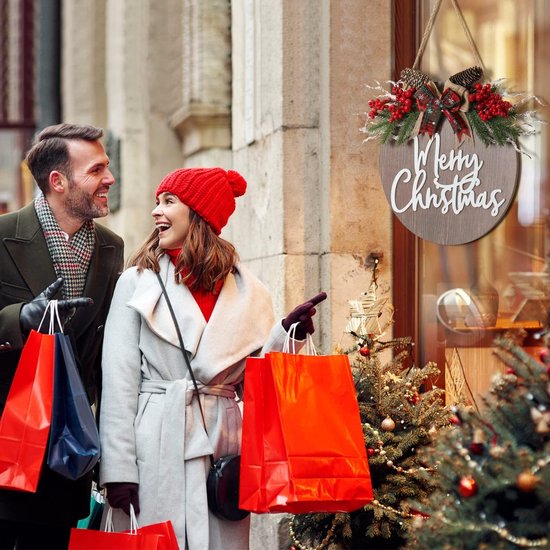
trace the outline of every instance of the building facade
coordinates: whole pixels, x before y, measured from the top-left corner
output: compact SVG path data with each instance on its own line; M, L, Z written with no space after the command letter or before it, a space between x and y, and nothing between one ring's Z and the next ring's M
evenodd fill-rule
M118 183L111 198L112 212L105 223L123 237L129 254L151 230L155 188L163 176L176 167L217 166L239 170L249 184L222 236L236 245L242 259L270 288L278 317L322 289L330 296L317 310L315 339L321 353L331 353L342 338L349 314L348 300L358 299L371 283L373 258L377 257L377 294L389 296L395 307L393 335L415 337L417 361L437 360L443 373L438 383L447 387L452 398L476 403L499 367L491 357L491 339L509 328L524 328L532 338L546 324L548 216L548 141L543 127L526 145L532 155L522 157L517 199L504 220L494 231L473 243L457 246L434 245L413 235L393 216L379 179L379 144L362 134L373 86L399 77L401 69L412 66L435 6L439 12L419 66L440 81L476 62L453 3L430 0L65 0L0 0L0 78L2 93L0 107L0 204L4 210L15 208L32 197L32 184L19 164L32 130L59 121L94 124L106 129L106 142ZM550 22L544 0L459 0L460 8L491 78L508 77L516 87L544 99L549 93L547 34ZM451 330L438 317L439 297L456 288L469 289L483 278L498 293L498 323L480 330ZM284 546L277 519L255 516L253 548Z

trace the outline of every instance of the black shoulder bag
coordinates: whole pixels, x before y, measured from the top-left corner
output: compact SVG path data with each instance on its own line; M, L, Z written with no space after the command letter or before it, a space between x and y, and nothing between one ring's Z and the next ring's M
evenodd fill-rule
M222 457L215 461L213 455L209 455L211 466L207 479L207 497L210 510L218 518L231 521L240 521L251 513L239 508L239 487L240 465L240 455L231 455ZM204 414L199 396L199 391L195 376L185 349L180 329L170 300L160 274L156 273L157 278L161 287L176 329L182 353L196 392L200 411L205 431L208 435Z

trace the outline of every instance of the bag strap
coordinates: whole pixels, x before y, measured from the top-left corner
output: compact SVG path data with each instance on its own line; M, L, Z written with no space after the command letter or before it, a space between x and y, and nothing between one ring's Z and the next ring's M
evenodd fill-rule
M295 343L296 337L296 329L300 323L296 322L290 326L285 337L282 351L283 353L296 354L296 347ZM317 351L313 342L312 335L306 332L306 339L305 354L314 356L318 355Z
M198 403L203 424L206 434L208 435L204 414L200 399L198 385L186 351L180 329L170 300L165 286L159 273L155 272L157 278L161 287L163 295L168 306L177 334L181 350L187 367L191 376L192 380L197 396ZM209 454L210 460L212 466L214 466L214 458L212 454Z
M47 305L44 311L42 318L38 327L36 331L40 332L45 319L48 314L50 315L49 319L49 323L48 334L55 334L55 322L57 321L59 328L61 333L63 333L63 326L60 319L58 308L58 300L50 300Z

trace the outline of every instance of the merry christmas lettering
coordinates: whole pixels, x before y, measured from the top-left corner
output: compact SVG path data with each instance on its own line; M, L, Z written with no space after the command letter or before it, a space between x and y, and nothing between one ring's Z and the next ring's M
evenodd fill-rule
M454 214L460 214L466 207L488 209L493 217L498 215L500 207L506 202L506 198L499 199L499 195L503 195L503 190L498 188L493 189L490 193L480 190L480 172L484 162L475 154L464 154L461 149L451 151L447 154L441 152L439 133L435 134L427 143L424 150L420 149L418 136L414 140L414 177L410 168L404 168L395 175L391 188L391 206L394 212L401 213L410 209L414 211L421 210L439 209L442 214L447 214L451 209ZM403 186L411 183L410 192L410 200L408 192L402 204L398 204L398 188L401 193ZM433 151L433 180L431 186L427 180L428 176L427 171L429 164L429 153ZM452 178L452 182L439 180L446 178L446 172L457 171Z

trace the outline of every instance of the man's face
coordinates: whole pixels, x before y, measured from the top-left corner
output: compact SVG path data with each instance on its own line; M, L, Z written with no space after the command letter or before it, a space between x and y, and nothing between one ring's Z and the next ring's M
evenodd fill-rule
M68 180L68 190L65 196L65 209L70 216L83 221L106 216L109 212L107 195L111 185L115 184L115 179L109 169L109 159L101 143L97 141L93 142L84 140L69 140L68 147L72 169L72 178Z

